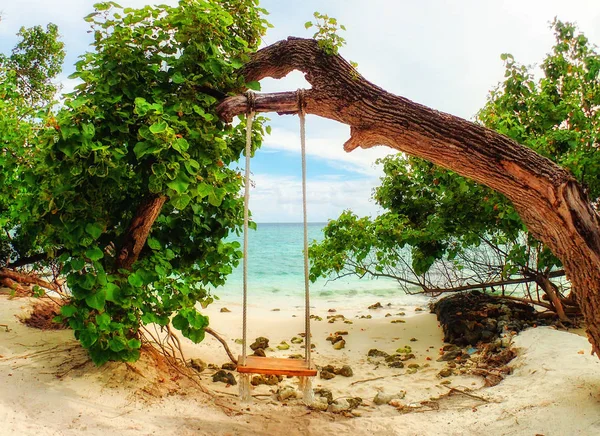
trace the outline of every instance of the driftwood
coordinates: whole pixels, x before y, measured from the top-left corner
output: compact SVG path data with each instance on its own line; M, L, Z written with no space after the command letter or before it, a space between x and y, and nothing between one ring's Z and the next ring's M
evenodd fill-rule
M600 220L585 192L571 173L531 150L502 135L461 118L437 111L388 92L367 81L341 56L324 54L316 41L308 39L289 38L257 51L242 71L248 82L270 77L281 78L294 70L302 71L313 88L305 91L300 103L306 113L335 120L350 126L351 136L343 146L346 151L382 145L425 159L499 191L512 201L516 210L533 235L547 245L562 262L586 321L587 331L594 352L600 352ZM298 109L298 94L294 92L255 95L253 109L260 112L296 113ZM233 96L222 101L218 108L219 115L226 121L249 110L248 99L244 96Z

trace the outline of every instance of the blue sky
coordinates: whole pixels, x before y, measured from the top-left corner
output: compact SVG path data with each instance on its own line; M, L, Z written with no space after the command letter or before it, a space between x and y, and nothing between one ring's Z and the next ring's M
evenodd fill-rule
M503 70L500 53L511 52L520 63L530 64L539 63L554 43L548 24L554 17L575 22L592 41L600 44L600 9L596 0L465 0L461 1L437 0L407 1L377 0L262 0L261 5L271 12L269 19L275 26L264 39L266 45L291 35L309 37L313 34L303 26L315 10L335 17L349 29L343 34L348 44L341 50L342 56L359 63L359 70L367 79L388 90L439 110L470 119L485 102L488 91L502 80ZM369 197L381 174L373 162L391 151L382 147L345 153L341 147L349 136L349 127L309 115L307 122L309 221L318 222L337 217L342 210L349 208L361 215L376 214L378 209ZM299 222L302 216L301 203L299 139L297 117L269 114L273 132L251 163L254 185L251 200L253 215L258 222ZM93 0L0 0L0 51L8 52L14 44L19 27L53 22L58 25L67 51L64 73L61 78L66 92L75 84L66 79L79 55L87 51L90 39L83 17L92 11ZM264 79L262 91L271 92L309 87L299 72L279 81ZM120 0L119 5L135 7L156 3L174 4L175 0Z

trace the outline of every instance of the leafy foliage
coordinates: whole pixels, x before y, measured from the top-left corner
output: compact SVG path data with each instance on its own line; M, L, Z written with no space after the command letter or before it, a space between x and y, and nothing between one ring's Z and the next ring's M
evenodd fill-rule
M309 21L305 23L305 28L307 29L315 27L316 31L313 36L319 43L320 47L329 55L337 54L340 48L344 46L346 42L344 38L339 35L340 30L346 30L345 26L338 24L337 19L318 12L314 12L315 22Z
M99 3L86 19L92 26L95 50L82 56L72 77L81 80L54 117L46 120L47 128L36 136L35 149L26 168L21 168L17 196L25 201L12 228L51 256L61 250L59 260L73 298L61 313L97 365L110 360L136 360L140 354L140 328L145 324L167 325L174 314L173 325L195 342L202 341L209 320L194 308L198 301L204 306L213 301L209 289L221 285L241 256L238 243L223 241L230 233L239 231L243 217L243 204L239 195L243 180L232 164L239 159L245 145L244 120L234 127L221 123L214 110L218 100L229 93L238 93L248 87L236 72L257 48L267 24L256 0L182 0L177 7L165 6L123 9L114 2ZM129 271L118 267L117 256L140 203L163 196L167 199L155 222L139 259ZM263 129L259 118L254 135L254 149L260 145Z
M359 218L349 210L327 225L323 242L311 245L312 277L349 274L392 277L400 281L407 291L434 291L445 288L460 289L465 285L489 286L494 283L520 278L524 281L542 276L549 277L562 265L549 250L531 236L508 200L498 193L449 171L436 167L421 159L398 155L382 160L384 176L373 197L386 211L375 219ZM502 55L505 65L505 81L492 91L486 105L477 116L484 125L508 136L568 168L586 185L595 203L600 195L598 137L600 130L600 57L585 37L578 33L572 24L556 21L552 24L557 44L542 64L543 78L536 80L530 67L519 65L511 55Z
M28 167L36 152L33 146L40 131L53 122L51 109L54 97L58 89L53 81L61 70L61 65L65 55L62 44L58 39L58 28L50 23L44 30L40 25L29 29L21 28L18 34L20 40L9 57L0 53L0 168L0 228L13 230L12 234L5 232L0 233L0 266L4 266L11 258L36 248L34 240L15 233L22 212L27 206L27 199L18 194L23 178L22 169Z

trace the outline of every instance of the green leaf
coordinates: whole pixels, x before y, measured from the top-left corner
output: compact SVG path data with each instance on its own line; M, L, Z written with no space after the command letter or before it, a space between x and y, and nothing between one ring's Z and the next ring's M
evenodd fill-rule
M190 195L186 194L182 194L182 195L173 196L170 200L171 203L176 209L181 210L185 209L188 205L190 203L191 199Z
M85 260L82 258L75 258L70 261L70 264L73 271L78 271L82 270L85 265Z
M94 240L99 238L103 231L103 227L101 224L97 223L88 223L85 228L85 230Z
M182 194L186 192L189 186L191 179L182 171L180 171L175 179L167 183L167 186L175 191L180 194Z
M187 159L184 163L184 165L186 169L190 175L196 175L200 169L200 165L199 164L196 160L192 159Z
M180 312L172 320L173 327L177 329L182 331L187 328L189 327L189 323L187 319Z
M149 247L154 250L160 250L162 247L160 243L157 239L153 238L148 238L147 242Z
M141 348L141 341L137 339L133 338L133 339L128 340L128 347L131 349L137 349Z
M120 287L113 283L107 283L105 287L104 286L106 302L107 301L111 301L109 302L117 303L120 295L121 290Z
M88 349L93 345L95 344L98 339L99 335L96 331L88 330L82 330L79 334L79 338L78 338L84 348L88 348Z
M85 301L88 306L97 310L103 310L105 305L106 298L106 294L104 290L105 289L101 289L96 292L86 297Z
M305 29L309 29L310 28L314 25L313 24L311 21L307 21L304 25Z
M133 273L128 276L128 283L137 288L144 286L143 285L143 280L140 275L139 276L137 273Z
M103 314L96 315L95 319L97 325L100 330L108 330L109 325L111 321L111 316L106 313L101 313Z
M201 183L198 187L197 189L199 198L202 198L207 196L213 192L213 188L212 186L205 183Z
M256 91L260 91L261 87L260 83L257 81L252 81L247 83L246 82L246 87L249 89Z
M90 247L87 251L86 249L85 255L86 257L93 261L96 261L103 258L104 254L101 249L96 246L92 247Z
M173 148L182 154L188 150L189 146L189 145L188 141L184 138L178 138L174 141L173 146Z
M60 314L66 317L72 317L76 312L77 314L77 309L75 306L71 305L65 305L60 308Z
M149 148L153 145L152 143L145 141L141 141L143 142L137 142L135 145L133 150L135 154L137 159L139 159L143 157L146 153Z
M119 352L122 351L126 349L126 344L125 339L120 336L117 336L110 339L109 340L109 349L115 352Z
M186 79L183 76L180 72L175 72L175 73L172 77L172 81L176 84L180 84L185 82Z
M165 121L160 121L152 124L149 128L150 132L156 135L162 133L167 129L168 125Z
M205 337L205 330L203 329L189 329L186 331L182 332L184 336L191 340L196 344L202 342Z
M95 128L93 124L87 123L82 125L82 128L83 136L89 139L93 138L95 134Z

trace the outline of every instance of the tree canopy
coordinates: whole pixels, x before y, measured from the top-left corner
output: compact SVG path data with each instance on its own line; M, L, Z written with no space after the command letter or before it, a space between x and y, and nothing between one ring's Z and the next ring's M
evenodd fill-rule
M238 243L223 240L242 225L243 207L239 194L243 181L235 165L245 145L244 121L235 126L224 124L215 113L216 103L226 95L257 86L235 73L256 49L268 24L255 0L181 1L178 6L147 6L140 9L122 8L113 2L95 4L95 12L86 17L94 36L93 50L80 58L72 77L80 80L73 93L66 95L62 105L37 116L14 121L30 134L17 131L9 138L2 128L2 157L28 152L13 169L15 176L10 188L5 183L2 194L4 227L10 231L11 251L9 265L22 263L35 254L57 266L73 298L60 312L97 365L110 360L135 360L139 355L143 325L154 323L164 327L170 323L194 342L202 341L209 320L195 308L196 303L209 304L212 300L210 289L221 285L241 256ZM24 31L12 64L6 64L6 75L22 76L15 65L47 64L27 78L49 98L52 93L46 82L55 76L60 60L58 55L46 61L27 36L40 30ZM20 97L28 101L35 97L18 82L0 113L1 123L11 122L10 109ZM259 147L263 131L260 118L255 125L253 147ZM45 36L49 47L59 47L55 26Z

